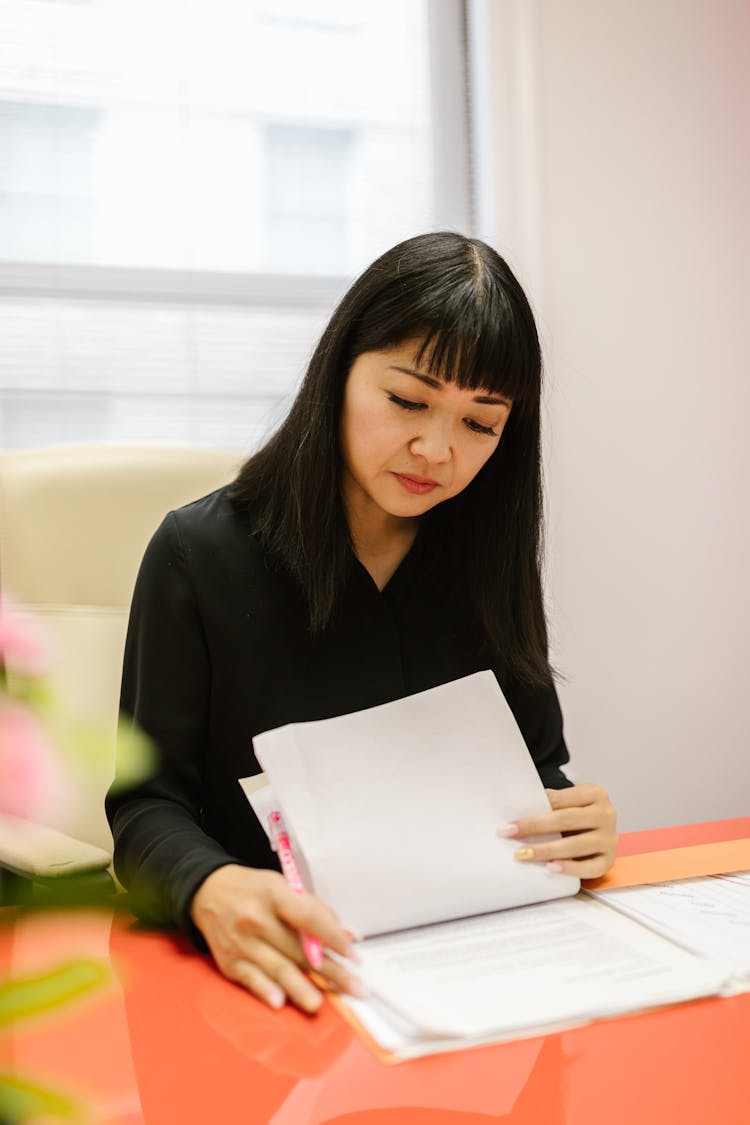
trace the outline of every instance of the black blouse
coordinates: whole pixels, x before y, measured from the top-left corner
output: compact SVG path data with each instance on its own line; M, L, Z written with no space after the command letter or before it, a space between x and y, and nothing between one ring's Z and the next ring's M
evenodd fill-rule
M443 597L444 584L435 580L439 570L420 537L382 592L355 558L335 623L322 634L310 636L303 598L292 578L269 562L255 535L248 509L231 501L226 487L168 515L148 545L136 583L125 649L121 706L155 741L158 762L154 774L133 788L111 790L105 803L115 842L115 870L129 892L132 909L150 923L179 925L198 945L203 943L189 916L191 900L203 879L228 861L268 868L278 864L237 780L260 771L251 746L255 734L291 722L326 718L388 702L492 666L482 651L480 634L462 598ZM506 681L496 672L544 784L555 789L571 784L559 768L570 759L563 738L561 713L554 687L530 688Z

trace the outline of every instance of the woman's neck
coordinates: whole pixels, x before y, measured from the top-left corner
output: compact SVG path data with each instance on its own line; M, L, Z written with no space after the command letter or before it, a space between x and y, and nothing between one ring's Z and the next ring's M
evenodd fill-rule
M372 577L379 589L383 589L411 548L416 537L418 526L418 520L392 516L379 509L369 512L347 512L351 538L356 556Z

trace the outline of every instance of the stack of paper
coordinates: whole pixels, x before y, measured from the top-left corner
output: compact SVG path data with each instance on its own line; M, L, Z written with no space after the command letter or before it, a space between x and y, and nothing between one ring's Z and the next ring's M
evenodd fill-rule
M360 935L358 973L373 995L368 1001L344 1000L380 1046L406 1057L539 1031L717 992L728 986L729 967L692 952L623 913L578 892L578 880L513 858L518 842L496 835L498 825L550 810L548 800L525 744L492 672L483 672L390 704L330 720L290 725L258 736L253 745L270 787L249 796L264 826L270 806L281 807L307 886L334 908L344 923Z
M524 865L513 859L517 841L497 838L496 829L511 819L549 811L549 802L519 730L492 672L483 672L395 702L334 719L289 725L257 736L253 742L256 755L281 806L298 857L309 872L311 889L359 934L370 935L575 894L580 887L577 878L549 872L543 865Z
M732 979L724 991L745 991L750 982L750 871L747 871L595 893L595 897L683 947L723 966Z

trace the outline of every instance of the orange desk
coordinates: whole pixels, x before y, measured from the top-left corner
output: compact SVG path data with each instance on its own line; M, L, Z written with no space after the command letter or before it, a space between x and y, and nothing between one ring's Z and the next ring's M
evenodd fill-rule
M388 1066L381 1065L328 1004L312 1019L288 1009L276 1015L221 977L211 964L176 935L144 931L130 917L90 911L19 915L7 910L0 931L0 975L23 975L81 952L110 959L112 982L103 990L38 1021L20 1024L0 1039L0 1066L85 1098L90 1108L85 1122L112 1125L233 1125L237 1123L291 1125L488 1125L502 1121L515 1125L710 1125L750 1125L750 995L703 1000L534 1039ZM750 836L750 817L740 820L630 834L621 841L622 856Z

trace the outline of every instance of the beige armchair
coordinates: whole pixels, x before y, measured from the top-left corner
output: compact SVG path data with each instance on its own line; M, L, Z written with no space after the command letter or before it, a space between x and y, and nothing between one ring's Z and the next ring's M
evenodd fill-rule
M16 887L19 875L38 884L59 876L106 869L111 860L112 842L103 807L104 796L114 774L114 750L122 656L130 601L139 563L149 538L167 511L200 497L231 480L243 458L239 452L161 447L91 446L33 450L0 454L0 590L40 623L53 646L53 678L67 708L79 718L103 723L110 735L94 768L76 781L74 805L59 822L40 825L0 815L0 869L6 872L0 888Z

